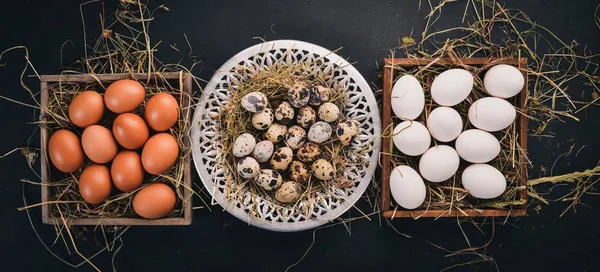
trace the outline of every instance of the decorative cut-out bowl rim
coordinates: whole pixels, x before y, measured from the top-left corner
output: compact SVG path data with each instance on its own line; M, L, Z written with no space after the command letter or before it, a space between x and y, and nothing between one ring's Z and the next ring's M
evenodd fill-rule
M378 164L378 158L381 147L381 122L378 105L368 83L356 69L344 59L332 51L317 45L306 42L294 40L275 40L254 45L238 53L223 64L215 73L204 89L200 99L195 109L191 133L192 153L195 166L204 186L215 201L227 211L239 219L257 227L273 231L289 232L306 230L320 226L337 218L351 208L360 198L367 188ZM202 162L209 154L200 150L200 142L203 131L200 127L199 123L211 118L206 106L219 83L223 81L223 77L229 73L242 62L261 53L265 53L275 49L279 49L305 51L326 58L347 73L348 80L352 79L361 92L370 110L366 117L372 119L373 135L370 139L364 139L363 142L368 142L371 149L369 159L369 167L364 167L365 174L350 196L333 209L328 210L325 214L315 218L306 218L302 221L290 222L282 222L259 220L241 208L236 207L236 203L229 203L224 194L215 189L213 177L209 170L209 164ZM216 162L214 172L219 167ZM216 145L213 151L217 152ZM263 198L262 201L270 201ZM260 65L264 64L254 63Z

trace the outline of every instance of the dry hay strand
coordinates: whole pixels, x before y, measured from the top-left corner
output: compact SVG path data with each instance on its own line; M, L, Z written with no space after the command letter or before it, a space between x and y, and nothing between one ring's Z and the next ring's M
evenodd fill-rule
M278 105L287 100L289 88L298 83L303 84L308 87L319 85L330 87L330 98L328 102L334 103L343 114L347 101L346 88L343 84L334 84L333 71L327 72L326 64L321 57L313 60L291 61L290 55L295 53L295 49L286 50L268 65L263 67L242 65L236 66L233 70L241 74L241 78L232 77L232 82L229 87L229 96L227 104L221 108L219 114L212 118L218 118L219 124L219 148L220 152L217 157L217 165L223 168L224 175L227 179L225 186L224 195L228 206L238 202L242 209L247 211L250 216L259 221L263 221L261 209L257 203L264 201L273 202L275 209L271 212L275 218L279 215L286 218L304 214L305 217L314 219L318 217L315 212L317 206L322 205L322 201L343 202L348 196L345 188L353 188L358 181L358 177L350 176L345 169L360 165L368 161L368 150L355 149L351 146L344 147L337 139L334 132L331 139L319 145L321 152L320 158L327 160L332 164L335 172L335 178L331 181L320 181L311 175L308 182L301 185L303 192L298 200L292 203L280 203L274 197L275 190L266 191L251 180L244 180L237 174L236 167L238 159L233 154L233 148L236 138L243 133L251 133L255 138L262 139L264 131L259 131L253 127L251 123L252 113L248 112L241 107L241 100L247 94L253 92L260 92L266 95L269 101L270 108L274 109ZM282 175L283 181L291 180L286 171ZM284 142L275 144L275 148L286 146Z

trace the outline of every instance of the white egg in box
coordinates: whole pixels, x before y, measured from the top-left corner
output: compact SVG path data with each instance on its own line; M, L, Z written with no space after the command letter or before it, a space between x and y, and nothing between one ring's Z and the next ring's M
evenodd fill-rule
M414 76L410 75L404 75L397 80L393 87L391 95L391 106L393 111L396 116L404 120L413 120L420 116L423 110L425 103L425 98L422 86Z
M470 107L468 111L468 117L471 124L479 129L491 132L499 131L508 127L513 123L516 117L516 111L513 105L503 99L494 97L485 97L474 102Z
M448 107L439 107L432 110L427 119L427 127L432 137L440 142L448 142L452 141L458 137L461 132L463 127L463 123L462 118L458 112L452 108Z
M492 96L506 99L514 96L521 92L525 83L523 75L516 67L504 64L500 64L492 67L486 72L483 81L485 90Z
M400 165L393 169L389 180L391 193L394 200L402 207L406 209L415 209L422 205L426 197L426 188L423 180L419 174L415 170L408 166L404 165Z

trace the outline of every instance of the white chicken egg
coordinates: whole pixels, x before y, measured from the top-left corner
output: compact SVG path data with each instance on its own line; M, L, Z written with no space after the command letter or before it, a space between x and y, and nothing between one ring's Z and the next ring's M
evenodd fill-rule
M506 128L512 124L516 117L516 109L508 102L506 100L494 97L485 97L474 102L470 107L468 113L468 117L471 124L477 128L487 131L492 132L498 131Z
M462 119L460 115L457 111L452 108L448 107L439 107L431 111L427 119L427 127L432 137L441 142L449 142L457 138L462 131L463 123Z
M499 142L494 135L485 131L477 129L471 129L461 133L456 140L455 145L456 150L460 157L466 161L473 163L484 163L492 160L499 154L501 147Z
M451 178L456 172L458 170L460 159L454 148L446 145L439 145L430 148L422 155L419 164L419 171L422 177L427 180L433 182L442 182Z
M424 108L425 98L422 86L414 76L410 75L404 75L397 80L392 90L391 97L391 106L393 111L396 116L404 120L414 120L420 115Z
M426 197L426 188L423 180L419 174L415 170L408 166L404 165L400 165L393 169L390 178L390 189L393 199L402 207L406 209L414 209L422 205Z
M506 188L506 180L503 174L498 170L492 166L487 164L474 164L467 167L462 174L462 183L464 188L468 190L470 194L474 197L482 199L493 199L503 194Z
M453 106L458 104L468 97L472 90L474 81L473 75L469 71L462 69L450 69L443 72L436 77L432 83L431 88L431 95L433 100L438 104L444 106Z
M249 155L254 150L256 143L255 137L248 133L243 133L235 140L233 148L233 152L234 156L239 157L243 157Z
M521 92L525 83L523 75L517 68L510 65L502 64L494 66L486 72L483 82L486 92L493 96L506 99L514 96Z
M407 155L412 156L417 156L423 154L429 147L431 143L431 138L429 133L426 127L422 124L418 122L414 121L404 121L397 125L394 129L393 136L393 140L394 144L398 150Z
M252 153L252 156L260 163L264 163L268 161L271 157L273 153L274 149L274 145L271 141L267 140L263 140L263 141L257 143Z

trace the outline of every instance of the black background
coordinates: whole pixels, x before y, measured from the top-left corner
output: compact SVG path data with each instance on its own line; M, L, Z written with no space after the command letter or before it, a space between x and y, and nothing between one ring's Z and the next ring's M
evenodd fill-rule
M165 4L171 12L158 12L150 30L152 40L164 41L157 56L165 62L174 62L188 54L183 32L187 34L195 54L204 62L194 74L208 80L217 68L235 53L258 42L253 36L267 39L296 39L311 42L332 49L343 47L341 54L349 59L368 80L379 84L375 74L380 71L377 64L398 44L398 36L413 34L418 39L425 25L426 1L420 11L417 1L368 0L337 1L154 1L151 5ZM282 271L300 259L312 242L313 232L275 233L251 227L215 207L212 213L204 209L195 211L193 224L188 227L133 227L122 237L124 244L113 262L118 271ZM411 235L410 239L398 234L375 216L365 219L351 223L351 235L340 225L317 231L315 244L304 260L291 271L365 271L371 269L394 271L436 271L471 260L476 256L445 257L445 252L433 246L429 242L454 250L468 247L454 219L394 220L393 224L399 231ZM508 220L508 225L497 225L494 239L485 251L503 271L546 271L550 270L597 271L599 235L597 213L600 203L598 196L588 196L583 199L590 207L578 206L577 212L558 217L567 204L560 203L544 207L539 214L531 209L527 217ZM28 46L31 60L40 74L58 74L61 70L60 48L66 40L63 60L66 65L83 55L83 34L78 1L11 1L0 6L0 50L19 44ZM20 178L35 179L22 156L17 153L0 160L0 259L8 267L25 271L73 271L50 255L34 235L25 213L16 210L23 205ZM600 159L598 107L580 113L581 122L554 123L550 128L556 137L551 139L530 139L530 158L535 166L529 176L538 177L540 165L550 168L558 156L575 144L575 150L583 147L579 153L559 158L553 170L554 175L593 167ZM599 29L594 25L593 16L598 0L567 1L543 0L518 1L500 1L508 7L522 9L536 22L549 28L568 43L573 39L595 52L600 52ZM36 126L28 123L35 120L33 109L0 100L1 135L0 154L26 145ZM20 87L19 76L24 64L23 52L13 51L2 57L0 94L31 104L30 96ZM447 4L438 26L443 27L457 23L463 15L465 1ZM84 7L89 39L99 35L98 15L101 5L91 4ZM41 224L40 209L33 209L30 214L45 244L51 244L55 237L53 228ZM473 246L480 246L490 237L491 224L483 226L485 235L471 228L467 229ZM111 270L112 253L104 253L92 260L101 270ZM29 202L39 202L39 189L28 185L26 194ZM95 243L82 243L79 250L89 256L97 250ZM60 240L52 249L73 262L81 260L66 254ZM568 90L575 100L581 100L584 89L573 87ZM480 264L480 271L494 271L495 265ZM114 1L107 1L106 13L114 12ZM26 81L34 89L39 88L38 80ZM169 44L177 44L181 54L169 49ZM463 266L455 271L471 271L477 268ZM80 270L92 270L84 264ZM359 216L354 209L350 215Z

